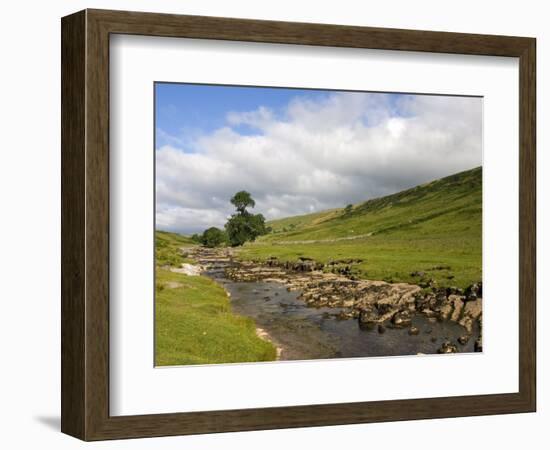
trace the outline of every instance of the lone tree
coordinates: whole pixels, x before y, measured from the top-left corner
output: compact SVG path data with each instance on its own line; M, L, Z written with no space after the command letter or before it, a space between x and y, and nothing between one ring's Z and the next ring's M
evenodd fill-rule
M240 191L233 196L230 201L236 207L237 213L233 214L225 225L225 229L231 246L240 246L249 241L253 241L259 236L267 233L264 216L261 214L254 215L247 211L247 206L252 208L256 205L249 192L244 191Z
M217 247L223 244L226 240L226 235L224 231L216 227L211 227L204 231L200 239L201 242L204 246L212 248Z
M239 214L243 215L247 213L246 208L248 207L255 208L255 202L249 193L245 191L239 191L229 200L236 208Z

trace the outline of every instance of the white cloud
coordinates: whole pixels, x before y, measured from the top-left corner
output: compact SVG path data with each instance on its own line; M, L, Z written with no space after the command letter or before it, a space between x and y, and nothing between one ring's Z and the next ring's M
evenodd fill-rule
M156 150L157 228L189 233L213 226L221 227L232 210L229 199L237 190L248 190L256 201L255 211L262 212L268 219L312 212L362 201L480 165L481 161L481 98L431 96L391 96L382 94L334 93L322 100L294 98L280 117L263 105L254 111L227 114L227 126L206 135L197 135L189 145L181 145L175 140ZM235 128L243 123L256 131L254 135L239 134Z
M273 115L272 111L267 108L261 105L257 110L253 111L245 112L229 112L227 115L227 121L229 125L239 125L244 124L260 128L264 127L270 123L273 119Z

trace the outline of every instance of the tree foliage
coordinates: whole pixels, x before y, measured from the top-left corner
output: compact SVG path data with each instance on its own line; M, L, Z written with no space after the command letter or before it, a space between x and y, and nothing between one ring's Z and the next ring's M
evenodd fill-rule
M255 202L249 193L245 191L240 191L233 196L230 201L236 207L237 213L233 214L225 225L225 228L229 242L231 246L240 246L249 241L254 241L258 236L268 233L267 229L265 225L265 217L261 214L252 214L245 208L255 206Z
M231 216L225 225L225 231L215 227L212 227L206 230L200 235L193 235L192 239L199 242L204 246L213 248L228 243L232 246L240 246L249 241L254 241L258 236L266 234L270 232L271 228L265 226L265 217L261 214L252 214L246 209L255 207L255 202L250 193L243 191L239 191L229 200L236 207L236 213Z
M238 213L242 215L246 213L246 208L248 207L255 208L255 202L249 193L245 191L239 191L229 200L236 208Z
M240 246L249 241L254 241L259 236L267 233L264 216L261 214L254 215L247 212L243 214L233 214L226 224L225 227L231 246Z
M204 231L201 237L201 242L204 246L212 248L217 247L221 245L226 242L226 235L224 231L216 227L211 227Z

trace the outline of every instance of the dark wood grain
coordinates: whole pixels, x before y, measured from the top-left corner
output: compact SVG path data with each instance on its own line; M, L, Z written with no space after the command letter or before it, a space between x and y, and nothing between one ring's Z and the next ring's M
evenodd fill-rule
M84 312L85 292L85 248L84 244L85 228L85 79L85 12L80 12L62 19L62 47L61 51L62 65L62 121L61 138L62 148L61 171L61 191L62 195L61 214L62 246L61 258L62 270L61 287L62 294L61 349L62 357L61 378L62 388L61 427L62 431L83 438L86 427L84 422L85 398L85 316Z
M100 429L108 418L109 356L109 174L109 32L101 28L102 22L88 13L87 18L86 64L87 68L86 97L86 210L93 212L86 215L86 262L87 266L86 291L86 317L88 329L86 335L86 368L87 372L86 387L86 409L87 439L94 430Z
M457 33L350 26L258 20L249 20L213 17L115 11L87 10L90 18L98 20L112 33L225 40L341 47L467 54L476 55L521 56L530 38Z
M374 422L534 411L536 403L535 260L535 40L530 38L310 24L114 11L88 10L63 18L62 25L62 359L62 431L85 440L109 439ZM308 45L518 57L520 62L520 138L519 147L520 169L520 254L519 269L520 320L519 392L504 394L285 407L222 411L111 417L109 413L109 96L109 35L113 33Z
M519 346L520 392L531 405L532 409L536 410L536 42L533 38L526 47L520 58L520 94L519 117L520 121L519 140L519 241Z

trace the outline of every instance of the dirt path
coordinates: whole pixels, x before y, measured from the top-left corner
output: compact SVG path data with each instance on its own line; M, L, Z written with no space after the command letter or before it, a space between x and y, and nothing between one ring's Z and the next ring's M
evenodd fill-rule
M370 233L353 236L329 239L311 240L302 240L286 241L282 241L272 242L273 245L283 245L304 244L327 243L331 243L343 241L355 240L364 238L372 236L373 232Z

